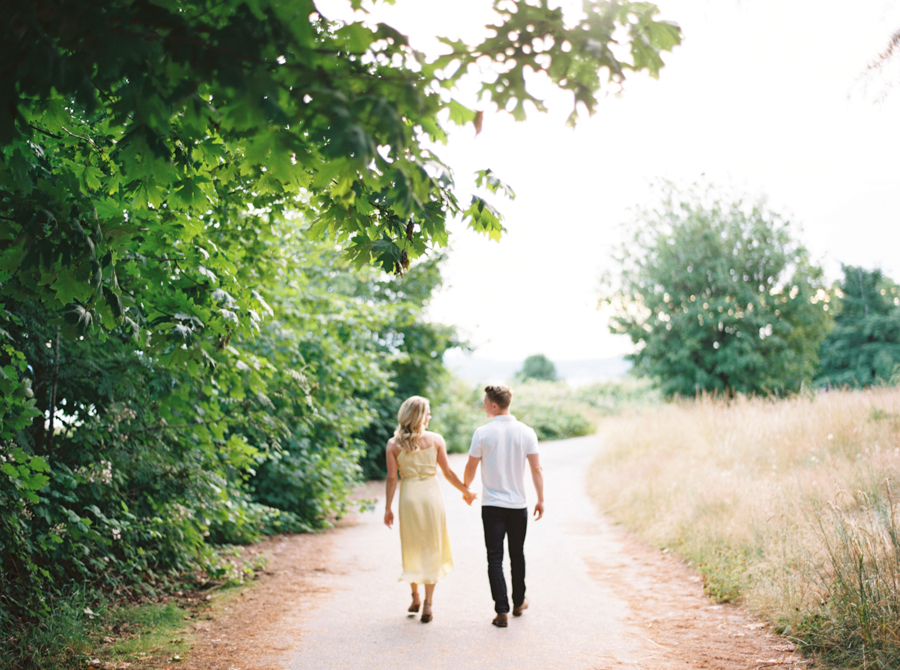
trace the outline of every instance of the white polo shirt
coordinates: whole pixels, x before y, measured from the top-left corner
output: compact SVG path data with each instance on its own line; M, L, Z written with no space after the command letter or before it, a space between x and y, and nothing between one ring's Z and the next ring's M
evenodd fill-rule
M516 509L521 509L527 507L524 482L524 475L527 455L538 453L538 442L535 430L518 421L511 415L496 415L491 422L478 428L474 434L469 452L470 456L482 459L482 505Z

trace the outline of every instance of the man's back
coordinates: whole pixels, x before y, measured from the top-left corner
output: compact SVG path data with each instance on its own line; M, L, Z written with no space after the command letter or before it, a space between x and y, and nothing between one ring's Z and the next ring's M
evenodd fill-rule
M482 505L516 509L527 508L524 481L524 474L527 455L538 453L538 442L534 430L517 420L511 414L496 415L491 422L477 429L473 437L469 455L473 457L482 459L482 480L483 486Z

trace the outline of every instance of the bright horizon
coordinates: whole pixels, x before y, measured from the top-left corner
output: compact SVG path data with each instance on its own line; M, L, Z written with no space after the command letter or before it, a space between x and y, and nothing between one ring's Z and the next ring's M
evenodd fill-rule
M687 184L702 177L752 196L766 196L769 205L803 229L799 236L832 281L840 277L840 262L880 269L900 281L900 166L895 158L900 154L900 90L877 105L858 83L865 69L900 26L897 3L874 0L847 3L762 0L660 0L661 17L680 23L685 39L666 60L658 81L640 75L629 78L622 96L607 96L592 119L582 119L575 131L564 126L571 102L556 94L549 99L550 114L532 113L524 124L486 108L483 131L477 138L471 126L454 132L438 154L454 168L462 193L475 169L490 168L518 192L515 202L492 199L505 215L508 234L498 244L453 224L444 285L428 309L433 320L456 325L480 358L515 361L540 352L555 361L608 358L632 351L629 339L609 334L606 314L596 310L601 273L611 268L609 256L630 208L648 201L651 181L664 178ZM409 34L414 46L432 51L436 24L446 36L474 39L491 16L489 0L434 4L401 0L393 7L379 7L376 17ZM321 4L330 18L340 18L338 0Z

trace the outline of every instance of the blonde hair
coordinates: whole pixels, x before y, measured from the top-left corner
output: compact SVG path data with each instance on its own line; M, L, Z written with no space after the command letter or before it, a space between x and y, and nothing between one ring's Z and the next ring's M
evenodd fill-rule
M393 435L401 450L412 452L418 449L417 439L425 432L426 418L430 410L428 400L420 396L412 396L403 402L398 412L398 426Z

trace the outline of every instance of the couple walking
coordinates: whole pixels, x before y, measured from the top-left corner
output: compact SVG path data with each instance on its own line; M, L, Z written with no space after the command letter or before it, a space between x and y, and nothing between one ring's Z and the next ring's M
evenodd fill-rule
M422 607L421 622L426 623L432 620L433 593L437 582L453 569L442 495L436 477L438 466L450 484L462 492L464 501L471 506L477 495L469 490L480 463L482 467L482 517L488 564L488 575L496 615L491 623L506 628L510 609L503 569L504 537L508 544L511 566L513 616L519 616L529 606L525 597L525 569L524 546L528 517L524 483L525 463L529 463L538 500L533 513L537 521L544 513L543 480L535 431L510 415L512 392L507 386L486 386L483 409L493 421L475 430L462 482L450 468L443 436L426 430L431 416L428 400L417 395L407 399L398 412L398 427L386 448L387 467L385 525L391 529L394 519L391 506L400 476L399 521L403 568L402 580L411 583L412 601L408 611L415 613ZM420 600L418 584L424 584L424 604Z

